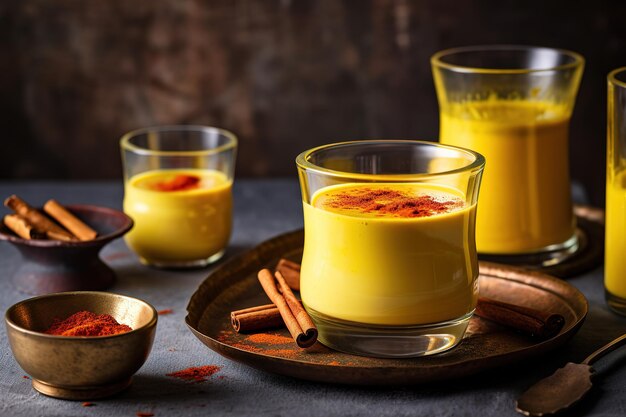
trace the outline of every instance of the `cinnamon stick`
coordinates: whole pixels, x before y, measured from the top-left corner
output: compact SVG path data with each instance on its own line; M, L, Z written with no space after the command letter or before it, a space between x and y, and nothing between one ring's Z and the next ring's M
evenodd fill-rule
M54 223L41 213L29 205L24 201L15 195L13 195L4 200L4 205L10 208L25 219L35 228L45 233L47 237L51 239L69 241L76 240L76 238L64 229Z
M298 309L293 302L294 297L289 288L285 285L291 296L281 294L278 290L275 279L270 270L264 269L258 272L258 278L265 292L272 302L276 305L287 328L299 347L304 348L312 346L317 339L317 330L314 326L310 328L310 321L304 320L304 315L308 316L301 305ZM290 310L290 305L294 306L295 311ZM287 296L290 300L289 303L285 300ZM299 301L295 301L299 304Z
M276 267L276 272L280 272L291 289L298 291L300 290L300 264L297 263L281 257Z
M307 337L313 339L312 345L317 338L318 334L317 328L299 300L295 296L291 289L280 272L276 272L274 274L279 285L279 289L286 301L291 311L296 318L298 323Z
M511 304L483 297L479 297L476 309L475 314L481 317L498 323L516 330L527 335L543 339L551 337L559 333L565 322L564 317L559 314L551 313Z
M266 305L258 306L235 311L231 312L231 322L236 332L246 332L284 326L284 322L276 305L272 304L268 304Z
M45 233L42 232L33 227L26 219L19 215L15 214L4 215L3 221L6 226L20 237L27 240L34 239L40 239L45 238Z
M92 240L96 238L97 232L72 214L64 207L55 200L51 199L46 202L43 207L44 211L67 229L80 240L83 241Z

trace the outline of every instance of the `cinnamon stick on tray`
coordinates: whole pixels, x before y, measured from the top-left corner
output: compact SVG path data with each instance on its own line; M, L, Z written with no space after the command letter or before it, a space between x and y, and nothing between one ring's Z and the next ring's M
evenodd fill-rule
M280 286L281 294L276 285L276 281L270 270L264 269L258 272L258 278L265 292L278 309L281 316L287 328L299 347L304 348L312 346L316 342L318 333L316 328L310 318L285 281L280 272L276 272L276 278Z
M19 215L15 214L4 215L3 221L6 226L20 237L27 240L34 239L40 239L45 238L45 233L42 232L33 227L26 219Z
M301 267L298 263L282 258L281 258L278 263L276 267L276 271L281 273L287 283L292 290L300 291L300 271Z
M50 220L37 210L15 195L13 195L4 200L4 205L14 210L17 214L21 216L36 229L44 233L48 238L52 239L68 241L77 240L74 236Z
M284 322L276 305L271 304L253 307L231 312L231 322L236 332L246 332L284 326Z
M81 241L85 241L95 239L97 235L97 232L76 217L55 200L51 199L46 202L43 208L45 212L66 228Z
M526 307L506 303L483 297L479 297L476 309L475 314L481 317L498 323L516 330L527 335L543 339L551 337L559 333L565 322L563 315L533 309Z

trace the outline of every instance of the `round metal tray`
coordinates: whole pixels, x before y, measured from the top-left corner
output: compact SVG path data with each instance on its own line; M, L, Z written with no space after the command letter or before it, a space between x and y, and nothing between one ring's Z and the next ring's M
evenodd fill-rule
M550 339L539 341L516 333L506 328L477 317L472 318L467 334L459 346L443 354L411 359L384 359L356 356L332 350L318 343L308 350L299 349L290 339L286 329L279 329L260 335L236 334L230 323L230 312L237 309L269 303L256 277L256 272L265 267L273 268L281 256L300 261L304 236L301 230L279 236L231 259L216 268L200 286L189 302L186 323L194 334L208 347L226 357L262 370L308 380L359 385L411 384L459 378L542 354L563 344L580 328L587 313L588 305L582 293L566 282L540 272L528 271L513 267L480 262L480 294L498 300L559 313L565 317L565 325L559 334Z

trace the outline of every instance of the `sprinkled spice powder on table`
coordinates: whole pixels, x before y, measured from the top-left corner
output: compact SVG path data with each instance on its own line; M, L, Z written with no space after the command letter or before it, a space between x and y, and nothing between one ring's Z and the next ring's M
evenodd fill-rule
M173 309L169 309L169 308L167 309L163 309L158 311L157 314L160 315L168 315L173 313Z
M212 365L207 365L203 366L197 367L192 367L171 373L165 375L172 377L181 379L186 381L199 383L207 381L208 378L220 370L221 368L220 366Z

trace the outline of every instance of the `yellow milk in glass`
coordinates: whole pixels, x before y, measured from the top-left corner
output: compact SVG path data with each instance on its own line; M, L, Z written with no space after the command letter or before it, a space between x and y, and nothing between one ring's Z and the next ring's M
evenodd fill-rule
M136 221L133 228L126 236L126 242L142 259L152 262L186 262L210 257L222 251L227 245L231 230L232 216L232 182L221 172L212 170L194 169L182 170L155 170L142 173L130 178L125 185L124 211ZM189 184L185 184L185 179L193 179Z
M468 206L462 193L449 187L425 184L395 184L348 184L325 187L314 193L310 204L304 203L305 240L301 279L301 296L306 307L331 318L354 322L379 325L415 325L441 322L462 317L473 311L476 305L478 268L471 224L474 220L475 205ZM433 201L447 204L444 211L415 213L410 199L428 195ZM381 207L399 208L394 213ZM344 204L336 204L340 196Z
M508 100L488 100L480 102L451 105L441 116L440 136L442 143L468 148L485 155L486 163L479 198L476 229L476 243L479 253L510 254L538 251L551 245L564 243L574 235L575 225L571 202L568 159L568 129L569 117L566 109L549 103Z
M606 207L606 224L611 226L606 228L605 257L605 288L613 295L626 300L626 186L626 172L620 172L607 184Z

